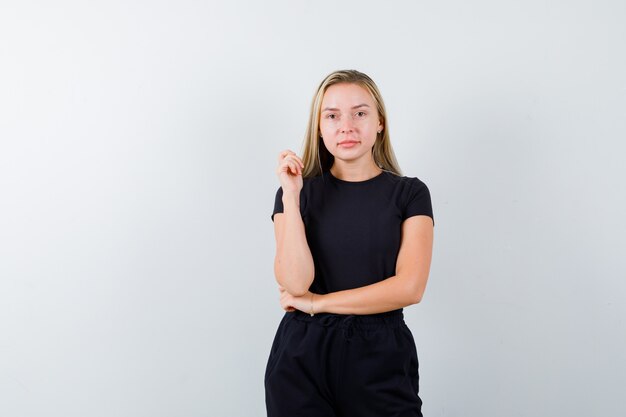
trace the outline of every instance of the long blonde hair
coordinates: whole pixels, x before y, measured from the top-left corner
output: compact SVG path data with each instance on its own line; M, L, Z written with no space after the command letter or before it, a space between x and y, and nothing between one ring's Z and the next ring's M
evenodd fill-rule
M377 110L383 126L383 130L377 136L372 152L373 160L379 168L397 175L402 175L393 150L390 140L386 111L382 97L374 81L367 75L355 70L339 70L331 73L321 82L312 100L309 119L303 145L302 157L304 165L303 178L312 177L320 175L331 167L334 161L334 157L326 148L321 139L319 129L320 111L324 95L327 89L332 85L340 83L350 83L359 85L369 92L376 104Z

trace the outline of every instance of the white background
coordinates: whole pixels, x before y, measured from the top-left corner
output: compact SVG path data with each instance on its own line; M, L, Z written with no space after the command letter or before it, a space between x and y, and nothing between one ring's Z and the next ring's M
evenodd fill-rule
M279 151L288 147L300 154L312 95L322 78L335 69L359 69L376 80L388 108L390 136L404 175L418 177L430 187L436 225L431 273L423 302L405 309L406 320L414 335L420 362L420 392L425 416L626 416L626 313L625 222L626 56L626 4L622 1L249 1L213 2L179 1L1 1L0 15L0 415L10 417L265 416L263 376L270 345L282 313L273 274L274 238L270 217L278 182L275 171Z

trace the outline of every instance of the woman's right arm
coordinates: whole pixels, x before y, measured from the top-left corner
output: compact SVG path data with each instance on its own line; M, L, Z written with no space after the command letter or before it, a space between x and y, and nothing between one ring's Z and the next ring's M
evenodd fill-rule
M296 164L291 158L295 158L301 165L300 159L291 151L284 158L281 153L279 171L282 175L290 174L288 178L284 177L282 182L282 192L283 213L278 212L273 215L276 244L276 252L274 264L274 271L276 280L286 291L294 296L301 296L307 293L314 278L314 264L311 252L307 242L304 223L300 211L300 192L302 188L301 166ZM290 171L296 175L291 175Z

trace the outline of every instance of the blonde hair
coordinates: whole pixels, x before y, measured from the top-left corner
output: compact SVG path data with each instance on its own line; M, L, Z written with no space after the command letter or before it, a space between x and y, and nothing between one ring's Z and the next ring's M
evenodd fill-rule
M318 87L311 104L310 115L303 145L302 157L304 165L303 178L318 176L331 167L334 161L334 157L326 148L321 139L319 130L320 112L323 98L326 91L331 85L342 83L349 83L359 85L368 91L376 104L377 109L383 128L377 137L371 153L377 166L385 171L398 175L402 175L393 150L390 140L386 111L382 97L374 81L367 75L355 70L337 70L326 76Z

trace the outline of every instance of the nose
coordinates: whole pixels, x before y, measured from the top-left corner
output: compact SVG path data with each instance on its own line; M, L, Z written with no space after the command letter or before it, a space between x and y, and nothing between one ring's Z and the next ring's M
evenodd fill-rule
M348 117L347 117L342 121L341 128L341 133L352 132L353 130L353 124L352 120Z

